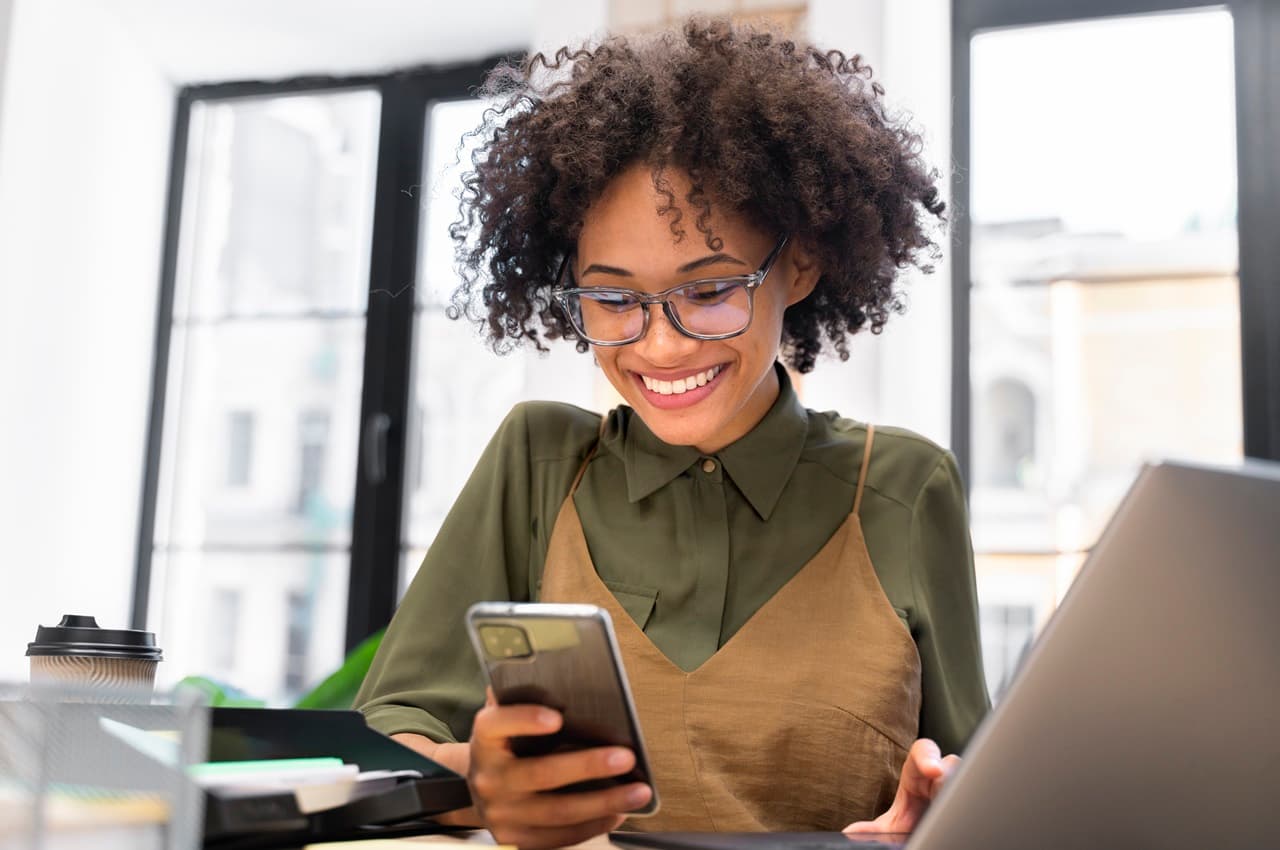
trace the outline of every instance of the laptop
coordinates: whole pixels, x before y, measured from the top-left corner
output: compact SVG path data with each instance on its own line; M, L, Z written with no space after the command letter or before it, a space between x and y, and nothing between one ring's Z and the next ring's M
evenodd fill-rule
M1001 850L1034 846L1042 850L1093 847L1157 848L1256 847L1280 845L1280 464L1250 461L1229 470L1174 462L1144 467L1002 700L978 729L961 764L905 846L910 850ZM724 850L753 847L816 850L899 846L892 836L842 836L836 833L775 834L619 833L610 836L618 844L678 850Z

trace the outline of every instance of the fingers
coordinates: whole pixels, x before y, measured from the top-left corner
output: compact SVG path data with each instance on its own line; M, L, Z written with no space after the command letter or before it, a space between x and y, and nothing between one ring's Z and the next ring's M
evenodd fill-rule
M945 757L941 760L941 773L933 780L931 790L931 797L936 797L941 791L944 784L948 779L958 768L961 763L961 758L957 755L952 754Z
M508 742L510 738L520 736L548 735L558 730L562 722L562 716L553 709L534 705L516 705L502 706L487 703L476 715L472 731L472 743L482 746L499 746L504 749L509 749Z
M535 827L512 827L497 825L490 826L490 831L497 844L515 845L524 850L540 850L577 844L617 828L626 819L620 816L615 816L566 827L539 828Z
M634 768L635 758L632 752L624 748L608 747L556 754L535 758L516 759L505 765L505 782L512 791L527 792L550 790L587 780L607 778L624 774Z
M912 746L903 767L900 782L900 790L915 796L932 799L934 782L943 775L944 770L940 747L930 739L923 738L917 740Z
M634 757L628 750L616 748L599 748L544 756L518 758L512 756L474 760L470 778L474 791L484 799L501 795L520 795L554 790L585 781L611 778L628 772L634 764Z
M516 757L510 748L512 737L546 735L559 730L563 721L559 712L535 705L499 706L490 699L476 716L471 739L469 782L473 799L487 827L500 844L515 844L527 850L578 843L619 826L625 813L645 806L652 797L652 790L644 783L633 783L597 790L573 793L549 793L567 785L619 776L633 769L636 757L628 748L604 747L540 756Z
M595 791L567 794L537 794L500 799L487 807L486 814L493 821L499 823L514 823L534 827L561 827L574 824L588 823L615 816L639 808L649 801L652 792L644 783L631 783L626 785Z
M891 807L876 819L853 822L843 830L846 834L881 833L908 833L913 831L948 777L960 765L960 758L954 754L942 758L939 746L930 739L919 739L912 745L903 764L897 793Z
M843 829L844 834L882 833L886 831L879 821L861 821L850 824Z

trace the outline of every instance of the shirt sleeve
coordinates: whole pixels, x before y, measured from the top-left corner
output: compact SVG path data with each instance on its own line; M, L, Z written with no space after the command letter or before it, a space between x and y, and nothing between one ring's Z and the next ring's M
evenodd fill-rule
M501 424L448 514L390 624L355 701L370 726L386 734L413 732L444 743L468 738L474 714L483 702L484 680L464 628L463 614L472 603L484 600L524 601L528 597L532 517L531 472L526 407L518 405Z
M969 534L965 494L953 455L944 452L915 500L909 538L909 558L914 592L919 614L916 638L922 664L921 736L935 739L944 753L960 753L990 706L983 672L972 546Z

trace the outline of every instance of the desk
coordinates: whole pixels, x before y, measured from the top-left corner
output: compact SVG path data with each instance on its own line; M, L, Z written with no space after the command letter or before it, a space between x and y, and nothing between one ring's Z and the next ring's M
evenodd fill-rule
M476 830L468 832L456 832L391 839L377 839L308 845L304 850L391 850L412 850L413 846L437 845L437 850L448 850L443 845L470 845L491 848L500 846L508 849L512 845L496 845L487 831ZM570 845L577 850L617 850L616 846L611 843L606 835L601 835L576 845Z

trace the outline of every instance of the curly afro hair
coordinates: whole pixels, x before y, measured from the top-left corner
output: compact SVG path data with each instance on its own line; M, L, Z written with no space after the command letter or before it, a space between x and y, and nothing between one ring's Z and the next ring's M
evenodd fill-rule
M893 285L899 270L913 265L927 272L938 253L926 212L942 220L944 208L936 183L939 176L921 161L921 136L886 112L881 89L859 57L802 45L768 29L694 18L677 31L636 39L613 37L594 48L535 55L518 65L503 64L490 73L480 95L498 101L489 111L460 194L460 218L451 226L462 282L452 299L451 317L464 315L481 324L497 352L526 341L544 350L543 338L577 338L570 324L551 303L550 290L562 259L574 244L588 208L619 173L636 162L649 166L675 239L685 237L685 222L663 170L674 167L687 173L691 188L682 200L710 249L720 249L708 223L713 202L769 232L786 233L806 246L824 271L812 295L786 310L782 343L785 359L799 372L809 372L826 339L847 360L847 338L865 327L879 333L890 314L904 307Z

